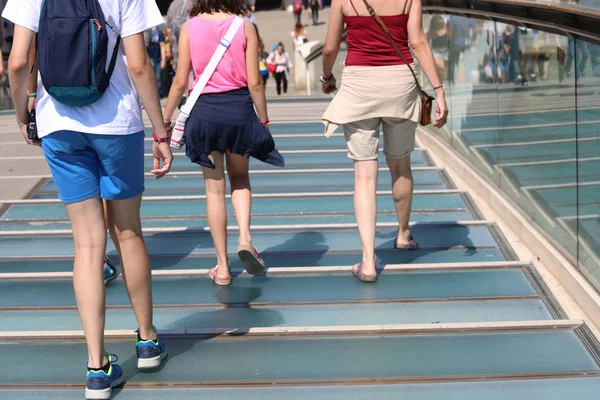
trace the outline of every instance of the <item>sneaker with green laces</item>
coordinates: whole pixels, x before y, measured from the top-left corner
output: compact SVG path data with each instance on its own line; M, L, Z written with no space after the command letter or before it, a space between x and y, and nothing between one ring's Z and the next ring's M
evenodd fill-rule
M117 355L107 354L108 362L108 370L106 373L106 368L97 369L88 369L86 377L86 386L85 395L87 400L107 400L111 398L112 392L112 388L121 385L123 381L123 372L121 367L116 362L118 359Z

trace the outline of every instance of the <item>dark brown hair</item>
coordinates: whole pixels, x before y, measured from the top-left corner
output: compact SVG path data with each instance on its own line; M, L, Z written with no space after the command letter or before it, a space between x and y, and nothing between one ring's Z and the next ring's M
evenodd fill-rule
M242 8L242 0L194 0L193 5L190 11L190 16L194 17L195 16L202 13L212 14L216 12L224 12L234 14L236 15L240 13Z

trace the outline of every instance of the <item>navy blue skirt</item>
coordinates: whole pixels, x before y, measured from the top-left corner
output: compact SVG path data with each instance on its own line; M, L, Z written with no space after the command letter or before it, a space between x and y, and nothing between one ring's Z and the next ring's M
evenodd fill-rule
M205 167L216 168L208 157L214 151L224 154L228 151L234 154L245 156L251 156L263 162L280 167L284 167L284 160L282 156L275 148L275 144L272 136L268 129L262 125L254 109L253 102L248 89L242 88L237 90L221 93L201 94L191 113L185 125L186 153L191 161Z

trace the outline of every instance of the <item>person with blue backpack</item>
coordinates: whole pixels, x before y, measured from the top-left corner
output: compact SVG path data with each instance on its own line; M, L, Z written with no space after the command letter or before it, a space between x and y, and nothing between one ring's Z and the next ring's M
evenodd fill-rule
M102 270L107 242L102 199L106 200L109 229L122 260L122 275L139 326L136 344L137 366L141 370L159 367L168 353L153 325L150 259L142 235L140 216L141 196L144 189L144 129L140 99L154 127L152 149L155 163L151 173L159 179L169 172L172 159L169 143L170 131L163 118L153 70L145 48L143 32L164 22L154 0L9 0L2 16L16 24L8 68L18 127L28 144L41 144L61 199L65 204L70 219L75 245L73 279L76 299L87 343L88 357L85 395L87 399L110 399L113 387L122 383L123 373L116 356L106 353L104 342L105 308L105 291ZM37 91L36 109L37 139L28 128L29 121L27 85L30 61L30 48L37 33L35 56L42 82Z

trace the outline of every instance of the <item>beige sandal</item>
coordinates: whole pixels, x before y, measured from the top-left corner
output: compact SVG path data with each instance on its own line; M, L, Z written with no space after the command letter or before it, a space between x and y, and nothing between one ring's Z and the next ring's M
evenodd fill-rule
M360 281L369 283L376 282L377 280L377 274L373 275L369 275L365 274L362 273L363 262L362 261L359 263L354 265L352 271L355 277L357 277Z
M217 277L217 273L218 265L209 270L209 276L215 283L216 284L220 286L229 286L231 283L231 277L224 279ZM229 260L228 262L228 269L230 269Z
M266 267L264 262L261 258L256 248L250 245L240 245L237 250L239 258L243 263L247 272L251 275L256 275L260 273L264 272Z

